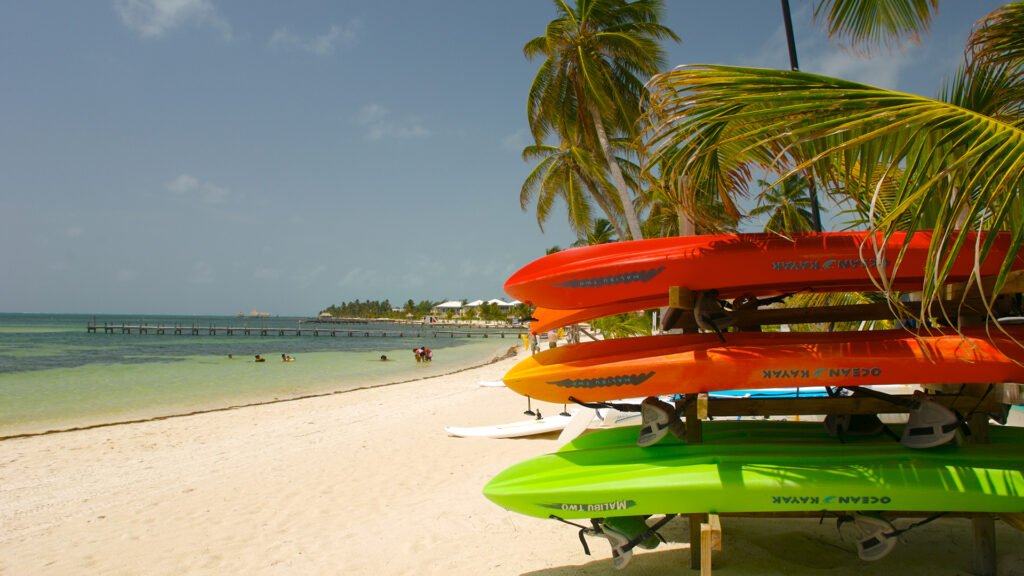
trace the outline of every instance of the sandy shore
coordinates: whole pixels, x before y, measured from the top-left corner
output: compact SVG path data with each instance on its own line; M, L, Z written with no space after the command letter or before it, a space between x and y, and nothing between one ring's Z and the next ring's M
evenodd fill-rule
M529 574L533 575L614 574L606 544L592 540L593 557L584 556L574 529L551 521L524 517L498 508L481 496L481 487L495 474L514 462L558 448L555 437L511 440L463 439L446 435L444 425L483 425L524 419L525 400L507 389L478 387L478 380L498 380L515 360L511 359L456 374L376 389L151 422L0 441L0 575L83 574ZM865 563L857 559L851 539L840 539L834 521L741 519L725 518L723 524L724 550L714 555L716 574L812 574L847 576L857 574L970 574L972 533L967 519L942 519L907 534L902 544L881 562ZM655 551L639 551L623 574L690 574L686 521L676 520L665 529L669 542ZM1024 534L997 521L997 548L1000 575L1024 575ZM562 407L533 403L549 414Z

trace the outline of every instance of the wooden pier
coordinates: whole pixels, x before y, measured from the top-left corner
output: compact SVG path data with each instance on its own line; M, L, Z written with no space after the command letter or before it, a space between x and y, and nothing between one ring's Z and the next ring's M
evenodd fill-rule
M171 325L157 324L102 323L88 322L86 333L151 335L171 335L212 336L222 335L263 336L309 336L318 337L322 336L375 337L447 337L451 338L462 337L518 337L523 331L513 329L492 331L446 330L424 327L401 330L392 330L372 328L330 327L298 327L292 328L282 327L217 325L213 324L202 326L196 324L188 325L175 324Z

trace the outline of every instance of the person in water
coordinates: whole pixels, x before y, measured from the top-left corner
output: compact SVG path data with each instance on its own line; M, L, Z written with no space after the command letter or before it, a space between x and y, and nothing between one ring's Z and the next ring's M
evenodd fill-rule
M265 360L260 354L256 354L255 357L255 362L265 362Z
M388 357L385 355L381 355L380 358L381 361L388 361Z

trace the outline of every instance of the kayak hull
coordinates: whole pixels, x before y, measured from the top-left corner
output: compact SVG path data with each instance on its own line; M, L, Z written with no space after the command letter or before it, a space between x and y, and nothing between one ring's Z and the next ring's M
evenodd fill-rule
M715 334L667 335L588 342L543 351L518 362L502 379L510 389L535 399L561 404L574 400L592 402L641 397L741 389L819 386L848 386L894 384L981 384L1024 381L1024 350L1018 342L1024 342L1024 327L1011 326L1001 329L967 328L960 334L933 330L921 336L901 330L820 333L727 333L723 344Z
M558 252L531 262L512 275L504 286L506 293L523 302L542 308L573 310L614 305L623 310L638 310L666 300L670 287L677 286L695 291L718 290L723 299L746 295L763 296L797 292L881 291L883 278L895 279L886 287L895 290L920 290L925 271L936 267L927 261L933 234L926 231L908 235L897 232L887 242L879 235L866 232L840 232L793 234L789 238L773 234L706 235L639 240L582 247ZM992 249L976 271L982 275L995 275L1009 252L1010 234L1000 233L979 238L983 241L992 240ZM951 267L948 282L966 281L975 270L973 249L980 235L968 231L963 248ZM1024 269L1024 258L1019 254L1012 268Z
M845 439L844 443L827 435L820 423L733 421L704 423L704 443L688 445L669 436L649 448L636 447L637 426L586 433L557 452L517 463L494 477L482 490L487 498L506 509L529 516L573 519L679 513L769 513L825 511L896 511L1024 513L1024 428L993 427L990 445L946 445L922 451L907 448L883 435L870 439Z

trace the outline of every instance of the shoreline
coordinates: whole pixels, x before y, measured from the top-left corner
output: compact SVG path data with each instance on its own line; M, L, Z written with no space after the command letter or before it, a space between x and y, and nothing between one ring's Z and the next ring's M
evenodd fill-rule
M488 501L480 491L495 474L517 462L558 449L557 434L518 439L455 438L444 432L445 425L474 426L524 420L525 398L506 388L481 387L477 382L498 380L519 358L513 357L448 375L337 394L147 422L0 441L0 574L253 574L257 576L359 574L502 574L548 576L615 574L606 542L590 541L592 556L583 555L576 528L508 512ZM817 576L970 574L971 570L971 521L944 517L910 532L888 557L872 564L858 560L852 540L817 519L766 519L722 518L723 550L713 556L715 573L727 576L802 574ZM654 551L638 551L624 574L690 574L687 522L676 519L662 530L667 542ZM997 521L997 556L1000 576L1024 576L1024 534ZM533 409L560 411L561 405L533 401Z
M435 378L449 376L500 362L511 357L515 357L518 346L513 345L503 354L497 354L488 361L456 369L450 372L382 383L361 385L356 387L303 394L295 396L248 402L159 415L66 427L50 429L37 432L23 432L12 434L0 434L0 442L7 440L59 434L117 426L159 421L198 415L236 410L245 408L297 401L331 396L364 390L387 387Z

